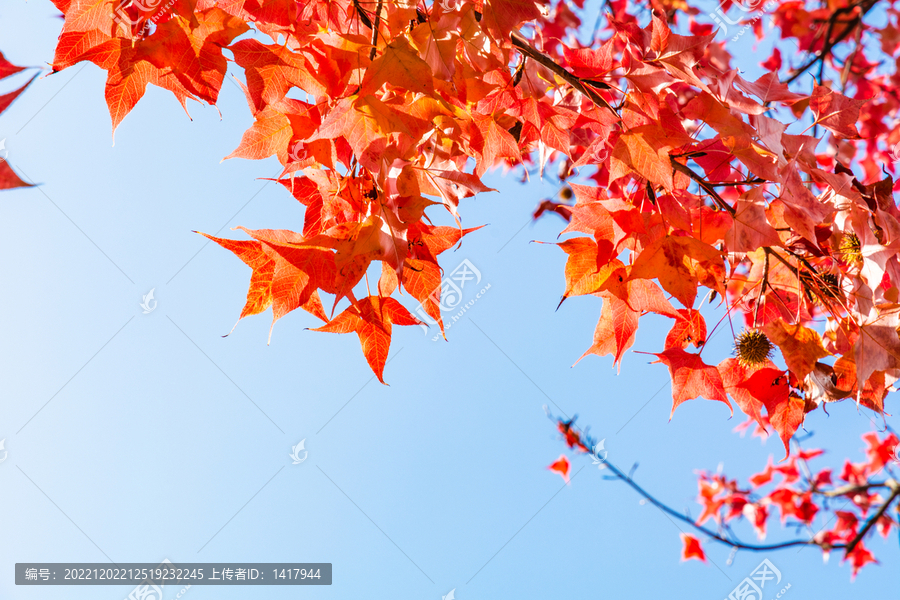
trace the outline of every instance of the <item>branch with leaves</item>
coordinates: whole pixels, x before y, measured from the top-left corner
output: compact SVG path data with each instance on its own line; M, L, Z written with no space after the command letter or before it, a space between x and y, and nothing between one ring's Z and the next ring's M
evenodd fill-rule
M52 0L65 17L52 66L54 74L88 60L108 73L105 93L114 132L143 97L148 83L170 91L179 102L216 103L229 63L237 68L253 122L227 158L279 161L285 198L303 205L303 229L241 229L238 240L208 236L250 267L250 285L238 320L272 309L272 323L301 308L313 331L357 335L365 361L381 382L396 326L431 325L443 334L440 255L480 228L462 226L467 199L492 190L483 178L496 167L541 176L555 165L560 178L561 202L547 199L532 214L555 213L567 221L557 244L566 255L562 301L581 296L602 299L592 344L583 355L610 356L615 366L632 347L642 318L651 313L671 319L671 327L654 354L673 379L672 409L699 397L741 410L762 428L773 427L790 455L793 437L812 411L847 398L884 418L886 400L900 377L900 218L893 177L900 159L899 98L895 56L900 52L899 13L889 9L880 23L869 22L877 0L840 0L826 8L812 1L761 7L781 38L761 64L729 44L748 30L761 40L763 20L757 15L730 41L724 21L685 2L654 0L648 5L606 1L600 17L563 0L495 0L450 2L373 0L215 2L211 0L129 3L108 0ZM727 321L735 336L735 357L711 356L705 340ZM588 42L577 36L596 22ZM800 77L818 64L816 78Z
M843 550L843 561L850 560L853 578L864 565L878 562L863 542L869 532L876 528L885 539L893 529L898 529L898 521L890 516L891 511L900 515L900 479L893 474L891 465L900 466L900 441L894 433L866 433L863 438L867 445L865 462L855 463L846 462L838 478L848 484L839 486L833 484L833 471L826 468L813 473L809 469L809 461L822 455L824 451L799 449L789 460L775 467L770 459L764 470L749 477L746 487L720 473L699 472L697 502L703 509L698 519L677 511L648 492L633 479L635 468L626 474L606 454L599 456L597 441L575 425L575 419L554 418L557 427L569 449L592 456L603 472L610 472L604 478L624 482L645 500L669 516L709 539L737 550L757 552L774 551L797 546L818 546L827 558L831 550ZM780 510L782 525L790 518L796 527L808 531L808 537L769 544L742 543L731 527L739 521L748 521L761 541L766 538L769 520L776 515L772 508ZM692 535L682 534L686 546L682 557L706 560L700 541ZM563 455L549 467L568 481L572 463ZM753 425L756 429L755 435L768 436L770 432L749 421L738 429ZM886 497L871 492L876 489L887 489ZM716 523L716 530L704 524L710 521ZM840 507L833 506L836 500L845 500Z

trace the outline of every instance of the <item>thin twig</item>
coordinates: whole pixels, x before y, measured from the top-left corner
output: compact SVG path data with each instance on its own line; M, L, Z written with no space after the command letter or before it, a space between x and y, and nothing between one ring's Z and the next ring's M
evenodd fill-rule
M863 528L850 543L833 545L818 541L814 538L805 540L799 539L775 544L761 545L744 543L732 538L727 538L712 530L696 523L689 517L676 511L667 505L658 500L612 463L607 460L602 463L617 479L623 481L645 499L666 514L688 525L695 530L700 532L717 541L735 548L757 552L775 550L798 546L818 546L824 550L839 549L845 549L847 553L852 552L865 535L886 512L895 499L900 498L900 484L892 479L885 482L868 484L870 487L885 486L890 487L893 491L889 498L883 503L879 509L866 523ZM594 447L594 440L574 424L573 419L566 423L581 432L579 441L583 447ZM834 491L841 491L845 493L853 490L845 487ZM553 417L548 412L548 417L559 422L563 422Z
M768 180L758 177L756 178L742 181L734 182L709 182L709 185L716 187L731 187L764 183Z
M836 22L838 17L842 14L849 13L856 7L865 7L860 15L850 20L845 28L831 41L826 39L823 47L821 51L803 66L799 68L786 80L782 83L790 84L806 71L813 66L820 60L824 61L836 45L842 41L856 26L862 22L862 17L866 15L876 4L876 0L869 0L866 2L861 2L850 6L838 8L831 16L830 21Z
M652 504L667 514L689 525L696 530L701 532L708 536L721 542L737 548L752 551L768 551L797 546L818 545L814 540L796 540L775 544L763 545L747 544L731 539L726 538L707 528L697 524L690 518L674 510L656 499L611 463L607 461L605 465L617 478L623 481Z
M900 494L900 484L895 483L893 487L893 491L889 498L885 501L876 513L868 520L864 526L854 538L846 547L846 555L849 555L861 541L865 535L884 514L893 502Z
M669 158L672 165L673 169L686 175L693 180L705 191L711 196L719 207L729 212L733 218L736 214L736 210L727 203L718 193L711 184L702 177L687 166L675 160L674 156Z
M811 490L816 494L831 498L845 496L867 491L870 489L879 488L892 488L891 481L886 481L884 482L879 482L869 483L862 485L849 485L827 491Z
M510 39L513 45L524 55L544 66L557 75L574 88L590 98L597 105L606 108L618 117L617 111L601 96L596 92L584 84L581 79L571 73L552 59L535 48L519 33L514 31L510 35Z
M758 314L760 306L764 300L766 287L769 283L768 279L769 271L769 252L765 252L764 267L764 274L759 295L757 301L754 313L753 328L756 329L758 321Z
M378 32L380 25L380 15L383 5L383 0L378 0L376 10L374 25L372 31L372 46L369 57L370 61L375 59L377 51Z

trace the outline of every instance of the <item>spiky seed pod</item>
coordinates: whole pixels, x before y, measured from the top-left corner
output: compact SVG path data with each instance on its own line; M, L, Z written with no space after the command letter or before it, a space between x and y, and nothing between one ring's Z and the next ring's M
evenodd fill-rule
M562 200L566 201L570 200L573 196L573 192L571 188L566 186L559 191L559 196Z
M839 246L839 252L842 261L847 264L853 264L862 261L861 244L859 238L856 234L852 233L845 233L841 239Z
M738 360L743 366L755 366L765 362L771 355L774 347L766 335L758 330L744 330L735 340L735 353Z
M838 299L842 293L840 282L838 275L834 273L825 273L821 275L822 284L819 287L819 293L824 297L828 299Z
M803 285L803 289L807 298L811 302L819 302L831 300L835 300L840 297L841 290L838 276L833 273L827 272L814 275L807 271L800 271L800 280Z

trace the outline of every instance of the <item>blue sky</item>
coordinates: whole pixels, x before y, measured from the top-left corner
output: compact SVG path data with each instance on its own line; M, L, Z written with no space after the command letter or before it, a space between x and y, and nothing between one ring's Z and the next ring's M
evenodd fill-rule
M564 252L530 240L553 241L562 224L553 214L533 225L529 213L557 187L536 181L524 186L496 171L486 181L499 190L462 203L464 226L490 224L441 257L446 270L468 258L491 287L449 331L450 343L434 342L417 327L396 327L384 387L374 380L354 336L309 332L316 319L297 311L276 324L271 345L266 345L271 313L245 320L225 339L242 307L250 269L191 230L242 238L229 227L300 229L303 209L284 190L261 179L278 173L277 162L224 161L252 120L242 94L234 83L224 83L218 109L190 104L191 121L169 93L152 87L112 140L103 92L105 73L89 64L38 80L0 119L10 161L21 175L41 186L0 194L2 277L7 291L0 298L0 366L3 388L0 434L10 455L0 466L1 598L114 600L126 597L131 587L14 587L11 568L15 562L225 562L332 562L333 586L295 589L192 587L186 598L440 598L455 588L456 598L543 598L563 596L723 598L765 557L791 582L789 597L864 597L897 588L897 538L869 542L883 566L866 568L851 586L848 567L824 563L817 549L760 554L739 553L728 566L729 548L706 543L710 563L679 563L679 528L620 482L606 481L588 458L575 459L571 486L545 469L564 449L542 407L572 415L606 441L609 459L623 468L639 462L636 480L672 506L697 514L695 470L723 467L730 476L744 479L782 452L780 442L738 437L724 405L699 399L682 405L670 423L668 372L629 351L617 376L609 358L590 357L570 367L589 345L601 304L597 298L573 298L554 311L563 288ZM0 6L0 50L17 65L49 64L61 23L49 1ZM860 434L871 429L871 419L847 402L809 415L810 442L830 451L818 464L839 467L844 456L862 459ZM649 317L639 331L635 350L652 351L661 346L668 320ZM730 333L723 327L705 352L722 358L730 351ZM308 460L292 465L290 448L305 438ZM158 305L146 315L138 304L152 288ZM769 542L794 536L772 524Z

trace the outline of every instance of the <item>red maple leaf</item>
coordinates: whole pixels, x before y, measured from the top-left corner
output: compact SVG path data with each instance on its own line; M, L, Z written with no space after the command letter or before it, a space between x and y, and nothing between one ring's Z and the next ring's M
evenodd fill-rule
M569 471L570 473L570 463L568 459L565 455L561 455L558 459L547 468L558 473L563 477L566 484L568 484L570 480Z
M706 563L705 554L701 546L699 541L696 537L683 533L680 534L683 545L681 556L681 561L686 561L692 559L696 559Z
M679 348L671 348L662 353L654 353L660 360L668 366L672 381L673 403L670 419L677 407L684 401L700 397L725 403L733 413L730 403L727 398L721 376L715 366L705 364L699 355L686 352Z

